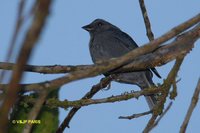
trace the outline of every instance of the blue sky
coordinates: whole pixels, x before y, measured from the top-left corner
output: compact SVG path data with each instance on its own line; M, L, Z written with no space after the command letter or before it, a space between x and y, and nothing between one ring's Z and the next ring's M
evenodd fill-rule
M113 0L103 0L99 1L89 0L80 1L76 0L58 0L60 1L55 1L50 14L47 25L40 40L35 48L34 52L29 64L40 65L53 65L57 64L64 65L92 64L88 48L89 34L81 28L83 26L98 18L104 19L119 27L131 36L140 46L147 42L146 32L138 1L134 0L119 1ZM138 100L133 99L128 101L118 103L87 106L81 109L74 117L70 124L71 128L64 131L68 133L76 133L80 132L85 133L102 133L113 132L140 133L145 126L150 116L147 116L132 120L119 120L117 116L126 115L147 111L148 107L143 97ZM185 115L200 74L199 68L200 68L199 56L200 46L198 41L193 49L185 59L178 76L181 80L178 84L178 95L171 109L151 133L170 132L174 133L179 131L181 125ZM185 0L177 0L159 1L153 0L151 1L145 1L155 37L158 37L170 29L195 15L200 12L200 0L195 0L191 1ZM4 1L0 6L0 54L1 52L0 61L4 61L5 57L13 30L15 21L18 1ZM90 90L91 86L99 82L99 80L104 76L98 76L98 77L86 79L79 81L73 82L62 87L60 91L60 99L63 100L65 99L72 100L80 99L84 94ZM101 98L122 93L126 91L134 90L138 90L137 86L122 84L113 82L111 90L105 91L101 91L93 98ZM50 80L62 75L47 75L31 73L26 73L25 78L23 82L29 83ZM193 114L187 130L189 132L198 132L200 129L199 124L200 120L200 116L198 113L200 108L199 103ZM165 79L173 64L173 62L157 68L162 77ZM68 112L67 110L60 109L60 122L64 119ZM162 79L154 78L154 83L162 83ZM30 4L33 1L29 0Z

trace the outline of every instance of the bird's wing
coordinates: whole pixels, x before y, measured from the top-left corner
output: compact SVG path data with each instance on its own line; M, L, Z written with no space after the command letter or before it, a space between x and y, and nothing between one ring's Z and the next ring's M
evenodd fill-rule
M96 35L90 44L90 48L91 54L95 60L95 62L99 60L105 59L116 58L121 56L127 53L138 46L136 44L127 34L128 38L124 35L121 33L117 33L110 31L108 31L103 34ZM134 44L136 45L133 45Z
M113 35L118 39L124 44L124 47L125 45L128 49L132 50L138 47L138 46L134 40L127 34L124 32L117 32ZM159 78L161 78L160 74L158 72L155 68L151 68L151 71Z
M129 49L129 51L130 51L138 47L138 46L134 40L127 34L126 33L121 31L122 32L115 32L112 34L114 38L118 39L121 43L122 45Z
M122 47L126 47L127 51L128 52L138 47L138 46L134 40L127 34L126 33L121 31L122 32L114 32L113 37L117 39L120 43L119 44L124 46ZM161 78L160 74L158 72L155 68L151 68L151 71L159 78Z
M97 50L102 50L102 56L106 56L104 57L108 59L111 58L119 57L125 54L138 47L138 46L132 38L127 34L119 30L120 31L116 30L112 31L108 31L103 34L100 34L103 36L99 37L101 39L96 40L96 43L100 43L97 46L101 47Z

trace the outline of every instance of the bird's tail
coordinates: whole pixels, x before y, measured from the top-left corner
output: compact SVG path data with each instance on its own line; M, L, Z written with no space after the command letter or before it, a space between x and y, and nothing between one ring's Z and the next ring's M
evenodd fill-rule
M147 102L150 109L151 111L153 108L157 103L157 100L155 95L148 95L150 96L145 96L145 98Z
M152 80L153 75L151 71L147 70L145 71L136 72L126 73L122 73L117 75L118 77L116 79L117 82L125 83L130 84L134 84L139 86L142 90L148 88L155 86ZM145 96L145 97L150 109L152 110L153 108L157 103L157 94L150 94L152 95Z
M150 109L151 111L155 105L156 105L158 101L157 96L156 94L150 94L152 95L145 96L145 98L147 102ZM155 86L152 80L150 79L152 78L148 78L148 75L144 74L145 83L144 86L139 87L142 89L142 90L146 88L149 88Z

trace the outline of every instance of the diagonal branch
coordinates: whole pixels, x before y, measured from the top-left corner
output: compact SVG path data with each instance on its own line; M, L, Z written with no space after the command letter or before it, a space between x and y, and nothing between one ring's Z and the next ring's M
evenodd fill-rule
M194 28L188 32L184 33L183 35L179 37L170 45L163 46L162 48L157 48L157 46L166 41L170 39L183 31L187 29L195 24L200 22L200 14L198 14L198 15L182 24L174 28L170 31L164 35L157 39L151 42L146 45L136 49L121 57L116 59L107 60L97 64L97 65L93 65L63 66L59 65L49 66L37 66L29 65L25 66L23 70L26 71L42 73L65 73L79 71L87 71L90 69L100 69L99 67L101 67L101 72L95 73L94 72L94 76L98 75L99 74L113 69L122 65L123 65L124 66L122 68L118 69L118 71L123 72L123 68L125 69L129 68L130 69L126 71L130 71L137 70L146 69L148 65L148 67L153 68L153 67L162 65L174 59L181 54L184 54L189 52L189 50L193 47L190 45L191 46L186 45L184 41L187 39L188 41L186 42L193 42L197 40L200 36L200 25L198 25ZM11 63L6 63L0 62L0 69L11 70L15 65ZM132 62L132 63L128 65L124 65L127 62ZM98 68L94 67L98 65ZM149 53L153 51L155 52L151 53ZM162 57L162 59L159 58Z
M23 23L24 19L23 15L22 15L24 11L24 7L26 3L26 1L25 0L21 0L19 4L16 21L14 32L12 36L10 44L6 57L5 61L8 62L10 61L13 53L14 48L16 44L16 42L15 44L17 38L19 34L19 32ZM5 75L6 77L5 72L6 71L2 71L0 74L0 83L3 79Z
M176 57L184 55L189 52L189 50L193 47L193 43L199 38L200 34L200 24L196 26L196 27L180 36L173 42L169 45L163 46L163 48L159 48L161 49L156 52L155 50L154 54L150 54L145 56L138 57L131 63L126 66L122 67L112 73L124 72L125 69L126 73L128 71L134 71L143 69L147 68L151 68L151 66L155 66L155 64L162 64L170 61ZM122 63L124 59L127 60L127 58L132 58L131 55L137 55L137 51L141 48L138 48L131 53L128 56L126 55L122 57L116 59L112 59L108 61L98 64L87 66L87 69L79 70L70 73L65 76L46 82L37 83L35 84L25 85L23 86L29 88L25 91L35 90L39 90L53 88L55 89L60 87L65 84L76 80L95 76L106 72L117 66ZM6 85L0 84L0 88L2 89L6 87ZM181 47L186 49L182 51L181 52ZM146 58L144 57L149 56ZM174 54L177 53L179 54Z
M165 115L169 110L171 108L172 104L172 103L171 101L164 111L155 122L153 126L152 125L152 129L157 126L160 121Z
M28 116L27 120L35 120L40 112L41 109L45 101L48 94L48 93L47 91L43 91L41 92L40 92L39 96L35 102L33 107L29 113ZM23 133L30 133L32 128L33 124L26 123L25 127L24 125Z
M187 54L193 47L193 42L197 39L199 38L197 37L199 36L190 38L191 40L186 43L184 37L185 39L185 36L181 36L177 38L179 38L179 41L175 40L169 44L167 45L165 45L157 49L152 53L149 53L138 57L133 60L130 64L123 66L120 68L114 71L116 73L125 72L129 72L139 70L143 70L148 68L152 68L156 66L160 66L165 64L174 59L175 59L182 54ZM35 72L47 74L67 73L77 71L86 70L93 66L91 65L84 65L70 66L72 65L64 66L60 65L46 66L42 66L26 65L24 69L24 71ZM0 69L11 70L15 67L15 64L11 63L0 62Z
M97 84L93 86L89 92L85 94L86 95L81 98L83 99L87 99L91 98L99 91L107 86L111 82L114 77L114 75L113 75L106 77L101 80L100 83ZM75 107L71 109L67 116L64 120L59 127L56 132L59 133L63 132L66 127L70 128L69 127L69 124L71 120L76 113L81 107Z
M85 70L75 71L70 73L65 76L55 79L49 82L45 82L39 83L39 89L49 89L47 88L55 89L67 83L77 80L90 77L96 76L119 67L132 61L136 58L146 53L149 53L153 51L160 45L164 42L170 39L189 28L194 25L200 21L200 14L198 14L198 15L174 28L162 36L152 41L146 45L136 49L119 58L106 61L102 61L102 63L100 63L93 65L89 67ZM36 42L38 38L38 34L41 29L40 29L45 19L40 19L39 23L42 24L38 27L37 27L38 22L37 20L35 25L33 22L33 28L29 30L30 34L27 34L26 41L25 39L24 45L27 44L32 43L31 47L27 47L28 49L27 51L23 49L21 50L25 51L30 54L30 52L34 43ZM8 111L15 100L14 100L18 91L17 89L12 89L12 91L8 88L9 99L7 98L4 103L2 109L4 109L1 114L4 117L0 117L1 122L1 125L5 123L7 118L6 118ZM21 72L24 70L24 66L26 61L28 58L28 56L20 56L22 58L19 58L18 63L21 66L15 67L14 71L18 73L14 74L14 75L18 75L12 80L14 84L11 84L10 88L19 88L19 84L16 84L19 80L21 76ZM185 39L187 42L196 40L199 36L199 24L198 27L193 29L183 35L186 37L177 39L177 44L179 41L179 43ZM41 18L45 18L45 14L44 16L39 11L38 15ZM41 8L41 11L46 10L45 6ZM34 32L34 39L29 36L33 35ZM22 52L21 55L25 54ZM9 103L10 104L5 104L5 103ZM45 0L43 1L47 1L49 0ZM2 126L2 130L4 126ZM36 29L39 28L40 30Z
M154 40L154 35L151 29L151 25L149 19L145 5L144 0L139 0L140 6L142 12L143 18L145 25L147 33L146 34L148 37L150 41Z
M146 115L152 114L152 110L148 111L142 113L134 114L130 116L120 116L119 119L129 119L129 120L140 117Z
M152 116L146 126L144 130L143 129L143 133L147 133L154 127L156 119L157 119L158 115L160 115L162 112L164 105L165 102L170 90L170 88L177 75L184 58L185 57L178 57L173 67L169 73L166 80L164 82L162 86L161 86L165 91L162 95L157 105L153 108L153 112Z
M33 20L25 36L25 38L23 42L22 43L22 47L19 53L18 59L17 60L17 64L13 71L12 76L8 89L7 94L3 102L2 106L0 110L0 132L6 132L7 129L8 117L9 112L14 104L17 98L17 94L19 90L19 83L22 77L22 75L24 68L25 65L31 55L32 50L37 42L44 27L46 22L46 19L49 13L49 9L51 4L51 0L37 0L36 3L37 9L35 12Z
M199 99L200 87L200 80L199 78L197 85L197 86L194 92L191 102L186 115L184 120L182 124L180 129L180 133L185 133L186 131L187 126L189 122L191 116L193 112L193 111L197 104Z

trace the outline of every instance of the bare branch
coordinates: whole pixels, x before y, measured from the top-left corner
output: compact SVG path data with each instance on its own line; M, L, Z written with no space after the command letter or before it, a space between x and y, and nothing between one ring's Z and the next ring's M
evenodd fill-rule
M143 133L147 133L154 127L156 119L157 119L158 115L160 115L163 109L164 105L165 102L170 90L170 88L173 83L174 82L181 65L183 61L184 57L178 57L173 67L168 75L166 80L164 82L162 86L163 90L165 90L165 91L162 95L162 96L159 101L157 105L153 108L153 112L152 116L149 121L144 130L143 129Z
M159 115L152 114L152 116L148 122L144 130L143 129L143 133L149 133L149 132L151 129L152 125L154 125L155 121L158 116Z
M25 0L21 0L19 4L16 21L14 32L12 36L10 44L6 57L5 61L8 62L9 62L12 56L13 50L14 50L14 46L16 45L15 43L17 38L19 34L18 34L24 19L23 20L23 15L22 15L24 10L24 6L26 3L26 1ZM2 73L0 73L0 82L2 81L5 75L5 71L2 71Z
M134 71L138 70L145 69L148 67L153 68L153 67L162 65L174 59L181 54L186 54L192 47L192 46L185 43L185 37L188 39L186 43L192 44L198 39L200 35L199 31L200 27L199 25L195 28L189 32L185 32L184 37L177 37L179 38L173 42L175 43L169 43L172 45L168 45L161 47L163 48L156 50L153 54L146 54L152 52L156 48L158 47L156 46L170 39L176 35L187 29L200 21L200 14L198 14L198 15L182 24L174 28L166 34L155 40L142 47L138 48L119 58L103 61L97 65L90 65L68 66L62 66L58 65L52 66L36 66L28 65L23 69L26 71L36 72L43 73L64 73L78 71L79 73L84 71L86 75L87 74L89 74L85 72L92 71L96 71L97 72L92 75L89 76L95 76L99 74L103 73L118 67L124 64L126 64L126 62L133 62L128 65L125 66L118 70L118 72L131 71L135 70ZM4 63L0 63L0 69L3 69L10 70L14 67L13 65L15 64ZM88 76L81 76L82 78L86 77L90 77ZM93 70L95 69L101 70L102 71ZM174 46L174 45L178 45L179 46ZM94 67L97 66L96 68Z
M182 124L180 129L180 133L185 133L186 129L192 114L194 109L195 108L197 104L199 99L200 87L200 80L199 78L197 85L197 86L194 92L191 102L186 115L184 120Z
M39 96L35 102L33 108L32 107L31 112L29 112L27 120L35 120L40 112L41 109L45 101L48 94L48 93L45 89L45 91L40 92ZM24 128L23 131L23 133L30 133L32 128L33 124L31 124L27 123Z
M75 71L78 71L88 69L89 66L90 68L90 65L78 65L74 66L70 65L48 65L44 66L30 65L25 65L24 71L33 72L47 74L52 74L67 73ZM8 70L12 70L15 66L15 64L14 63L0 62L0 69Z
M18 59L17 60L17 64L13 71L11 80L9 86L9 90L8 88L7 94L3 102L2 106L0 110L0 131L2 132L6 132L8 120L8 115L11 108L14 104L16 100L18 91L19 91L19 83L22 77L22 72L23 74L24 67L29 58L31 54L31 52L34 46L38 40L43 29L45 25L46 19L49 13L49 9L51 4L51 0L37 0L36 2L38 7L36 11L35 12L34 17L32 23L25 36L25 38L23 42L22 43L22 47L19 53Z
M102 79L101 79L100 83L97 84L92 87L90 91L83 96L82 99L87 99L91 98L99 91L107 86L112 80L114 76L115 75L111 75L111 76L106 77ZM76 113L81 107L74 107L76 108L72 108L65 119L64 120L59 127L56 132L57 133L62 133L67 126L69 129L69 124L71 120Z
M87 69L76 71L70 73L65 76L46 82L37 83L37 84L28 85L27 87L30 87L30 89L36 89L40 90L45 89L52 88L56 89L67 83L77 80L90 77L93 77L106 72L114 68L120 64L127 60L129 60L135 56L130 56L132 55L136 55L139 53L140 53L146 49L140 50L140 48L139 48L135 50L122 57L116 59L112 59L108 61L106 61L102 63L89 66L87 66ZM193 45L194 41L199 38L200 34L200 24L196 26L196 27L180 36L175 40L177 41L172 42L172 45L176 46L180 44L184 44L183 48L184 47L189 47L189 50ZM135 61L136 59L135 63L131 63L129 67L124 66L124 68L127 72L128 67L130 70L131 66L133 70L137 70L133 67L136 66L141 69L143 63L147 59L139 60L138 61L136 57ZM161 61L165 59L165 58L169 59L172 57L170 56L167 58L167 56L163 56L163 57L158 54L157 58ZM184 54L188 52L188 50L180 52L179 50L179 57L180 55L181 54L186 55ZM179 48L177 47L173 47L173 48L168 50L169 52L174 50ZM143 68L151 67L151 65L144 65ZM146 62L153 63L154 63L154 60L149 60ZM1 85L0 87L1 89L7 85ZM120 71L119 70L117 70L112 73L116 73ZM168 51L163 49L162 49L164 51ZM147 45L145 46L149 46L151 45ZM136 52L139 51L138 53Z
M140 91L137 91L122 95L111 96L106 98L98 99L84 99L73 101L64 100L66 101L60 101L56 99L51 99L47 100L47 104L48 106L57 107L67 108L70 107L79 107L86 106L94 104L111 103L115 102L119 102L131 99L132 98L137 98L142 95L148 95L158 93L162 91L162 89L158 89L156 86L155 88L151 88Z
M129 120L140 117L146 115L148 115L152 113L151 109L150 111L147 111L142 113L134 114L130 116L120 116L119 119L129 119Z
M150 41L154 40L154 36L152 30L151 31L151 26L147 12L145 5L144 0L139 0L140 6L142 13L145 25L147 33L146 34Z
M169 110L171 108L172 104L172 102L170 102L166 109L164 111L160 116L155 122L154 125L153 125L151 130L155 127L157 126L160 121L165 115Z
M143 70L148 68L152 68L156 66L160 66L167 63L172 60L175 59L182 54L187 54L193 47L193 43L198 37L189 41L186 43L182 43L185 42L185 36L180 36L179 39L179 41L175 40L171 43L167 45L162 46L152 53L146 54L138 57L134 59L131 63L120 68L114 71L114 73L127 72L129 72L139 70ZM33 72L53 74L58 73L66 73L75 71L86 70L92 67L92 65L84 65L70 66L72 65L64 66L59 65L47 66L42 66L26 65L24 69L26 71ZM10 63L0 62L0 69L11 70L12 70L15 65L16 64Z
M139 0L147 32L147 36L151 42L128 53L121 57L98 62L97 64L91 65L65 66L56 65L54 66L41 66L25 65L31 55L32 50L40 37L42 30L45 26L45 23L50 10L51 0L36 0L36 4L31 9L27 15L34 15L33 19L22 44L22 48L20 52L16 64L8 63L0 63L0 69L13 70L13 73L10 84L0 84L0 90L6 91L6 96L0 109L0 133L6 131L8 120L8 114L16 100L19 92L34 91L39 91L40 97L35 101L34 106L29 115L28 119L35 119L37 116L47 96L49 91L60 88L61 86L74 81L99 75L109 71L112 75L103 79L100 83L92 87L91 91L86 94L81 100L71 101L60 101L53 99L47 101L47 105L63 107L64 108L73 107L73 108L57 130L57 132L63 132L66 127L69 127L69 122L78 110L83 106L94 104L117 102L133 98L137 98L142 95L147 95L157 93L161 94L158 104L151 111L120 118L131 119L152 113L152 116L143 132L148 132L157 125L160 120L169 109L171 105L169 105L162 115L162 113L166 99L169 94L170 88L175 81L176 76L183 60L185 56L192 48L195 42L200 36L200 14L199 14L187 21L174 28L162 36L154 40L154 36L151 30L151 25L149 20L144 2L144 0ZM99 99L89 99L93 96L101 89L106 87L114 78L112 76L117 73L126 72L138 71L164 64L176 58L176 62L163 84L158 88L155 87L136 92L129 93L125 95L120 95ZM63 76L50 81L31 84L19 84L24 71L43 73L69 73ZM180 127L185 131L186 128L193 110L197 103L200 89L198 89L198 92L195 91L188 113L182 126L185 124L185 127ZM19 8L19 20L17 24L12 43L14 44L17 36L17 33L24 19L21 14L23 8L24 0L22 0L21 5ZM198 24L196 27L177 37L171 44L160 47L159 46L165 42L175 37L195 25ZM32 125L26 125L23 132L31 132ZM199 80L197 88L200 88L200 78ZM161 117L157 118L161 113ZM175 83L174 85L175 90L176 88Z
M47 82L36 83L26 84L20 84L18 85L20 90L18 91L22 93L27 92L33 91L37 92L38 90L38 92L44 90L48 88L49 89L50 89L49 84L48 80ZM1 90L5 92L7 89L8 91L9 84L0 84L0 90Z

